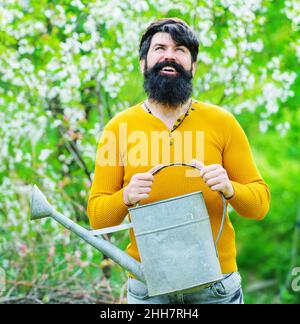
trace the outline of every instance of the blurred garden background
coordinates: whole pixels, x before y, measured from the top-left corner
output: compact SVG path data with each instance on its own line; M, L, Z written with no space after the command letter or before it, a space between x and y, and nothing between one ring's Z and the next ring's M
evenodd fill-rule
M89 227L86 208L93 173L97 142L104 126L115 114L145 99L142 75L139 70L138 45L143 31L152 20L163 17L178 17L187 21L196 32L200 42L197 73L194 79L194 98L221 106L234 114L248 135L258 167L271 190L272 198L270 212L263 222L257 222L241 218L231 209L230 216L236 230L239 268L243 278L246 303L300 303L300 280L296 277L300 263L300 149L300 0L144 0L0 0L0 267L5 272L6 286L0 294L0 303L126 303L126 272L52 220L29 221L29 197L33 183L37 184L56 208L81 225ZM123 232L106 237L124 250L128 242L127 232Z

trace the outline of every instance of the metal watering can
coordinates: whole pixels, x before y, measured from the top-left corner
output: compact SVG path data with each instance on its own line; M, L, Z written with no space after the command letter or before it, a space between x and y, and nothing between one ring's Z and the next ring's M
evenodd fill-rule
M213 237L209 217L201 190L196 192L139 206L138 202L135 207L128 209L132 223L91 231L80 226L54 209L35 184L31 196L31 220L39 219L47 217L51 217L68 229L75 233L88 243L107 256L131 273L138 279L146 283L149 296L183 292L190 292L204 288L223 278L216 247L222 232L226 216L226 202L222 193L223 213L220 229L215 243ZM142 262L140 263L129 255L101 237L96 236L131 228L133 228ZM152 174L154 175L164 168L171 166L187 166L197 168L193 165L182 163L174 163L167 165L163 165Z

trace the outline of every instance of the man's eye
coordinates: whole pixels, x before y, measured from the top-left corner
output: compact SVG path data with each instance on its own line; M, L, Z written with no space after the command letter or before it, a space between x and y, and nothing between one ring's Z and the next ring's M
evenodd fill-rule
M178 52L179 51L185 52L183 48L177 48Z
M161 45L160 47L156 47L156 49L154 50L162 49Z

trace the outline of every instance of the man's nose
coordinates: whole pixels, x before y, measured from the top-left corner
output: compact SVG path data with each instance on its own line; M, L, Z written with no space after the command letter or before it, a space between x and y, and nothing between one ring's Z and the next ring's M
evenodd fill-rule
M166 60L175 61L176 59L176 54L174 50L172 49L167 49L164 54L164 59Z

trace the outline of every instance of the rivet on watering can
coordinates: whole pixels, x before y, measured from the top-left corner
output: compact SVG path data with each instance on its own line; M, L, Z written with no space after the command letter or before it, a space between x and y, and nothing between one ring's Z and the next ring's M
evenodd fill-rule
M194 215L191 213L190 213L186 216L188 216L188 219L192 219L193 220L194 219Z

